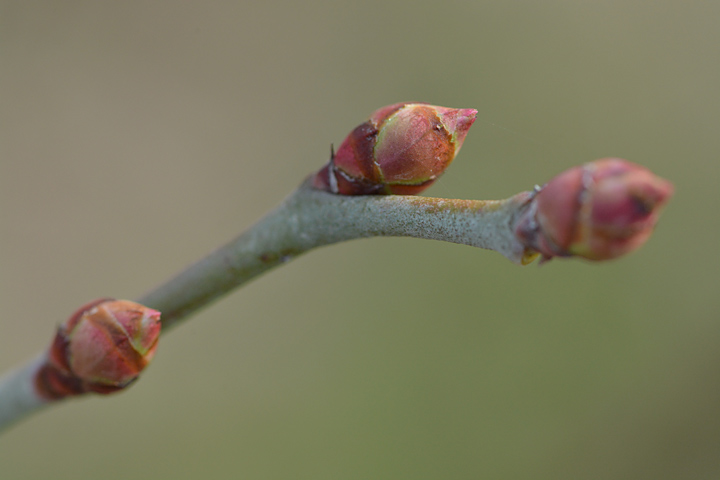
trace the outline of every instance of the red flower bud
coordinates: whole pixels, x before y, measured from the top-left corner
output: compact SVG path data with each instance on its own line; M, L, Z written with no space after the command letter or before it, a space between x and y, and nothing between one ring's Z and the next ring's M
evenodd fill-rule
M658 177L645 168L618 158L607 158L568 170L553 179L539 191L533 199L533 203L517 223L516 232L524 243L545 257L577 255L592 260L605 260L615 258L639 248L649 237L658 219L661 210L673 193L672 183Z
M475 119L477 111L473 109L455 109L416 103L399 103L381 108L372 114L369 120L355 128L342 143L327 165L317 173L314 179L314 187L333 193L348 195L379 194L417 194L429 186L444 172L460 149L470 127Z
M39 371L36 377L36 387L41 396L48 399L56 399L71 395L92 392L107 394L123 389L134 381L151 360L157 347L161 327L160 312L130 301L107 299L100 299L85 305L75 312L67 321L60 325L50 348L47 362Z

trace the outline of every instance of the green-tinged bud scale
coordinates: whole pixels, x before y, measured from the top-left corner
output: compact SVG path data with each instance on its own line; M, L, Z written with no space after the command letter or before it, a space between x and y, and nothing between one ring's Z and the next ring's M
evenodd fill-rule
M477 113L475 109L455 109L418 103L399 103L384 107L374 112L367 121L354 129L332 155L328 164L315 175L314 184L316 188L337 194L350 195L383 194L416 194L427 188L445 171L460 149Z
M148 364L155 354L161 329L160 312L130 301L107 299L100 299L82 306L66 321L60 325L50 348L47 362L38 372L35 379L36 390L44 398L51 400L89 392L105 394L121 390L134 381Z

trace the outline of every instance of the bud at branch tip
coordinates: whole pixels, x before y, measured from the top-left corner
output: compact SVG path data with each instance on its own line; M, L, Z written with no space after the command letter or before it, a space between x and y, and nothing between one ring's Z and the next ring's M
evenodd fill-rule
M596 261L613 259L637 249L648 240L658 220L661 210L673 194L673 185L642 166L617 158L606 158L567 170L554 178L536 192L516 222L515 230L517 238L531 251L539 252L545 260L558 256L577 256Z

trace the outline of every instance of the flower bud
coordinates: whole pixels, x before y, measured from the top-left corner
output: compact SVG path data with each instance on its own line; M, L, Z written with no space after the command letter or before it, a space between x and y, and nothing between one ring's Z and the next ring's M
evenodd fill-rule
M374 112L367 121L354 129L341 144L337 152L332 154L329 163L317 173L314 179L314 187L333 193L347 195L382 194L417 194L429 186L444 172L460 149L477 113L475 109L455 109L416 103L399 103L384 107Z
M50 348L47 362L39 371L36 377L36 387L41 396L48 399L55 399L88 392L107 394L123 389L135 380L153 357L157 347L161 327L160 312L126 300L100 299L85 305L75 312L67 321L60 325Z
M593 260L606 260L615 258L639 248L649 238L658 219L661 210L673 193L673 187L671 183L655 175L645 168L618 158L607 158L568 170L554 178L537 193L530 208L517 224L516 233L526 245L539 252L547 259L557 256L578 256Z

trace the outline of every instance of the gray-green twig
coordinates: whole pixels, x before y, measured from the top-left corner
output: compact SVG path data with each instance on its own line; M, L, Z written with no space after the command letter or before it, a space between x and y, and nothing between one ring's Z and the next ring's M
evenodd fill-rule
M183 271L174 278L141 297L138 302L162 312L163 330L222 295L270 269L288 261L314 248L352 239L377 236L402 236L439 240L496 250L517 264L522 262L525 248L515 237L512 227L513 222L531 194L527 191L503 201L454 200L411 196L345 196L331 194L312 188L307 180L277 208L240 236Z
M439 240L496 250L515 263L523 263L526 258L525 248L514 235L513 223L533 194L524 192L503 201L456 200L410 196L350 196L336 195L314 189L309 178L278 207L237 238L188 267L173 278L142 296L137 302L162 312L163 332L214 300L255 277L314 248L352 239L377 236L403 236ZM50 403L38 396L33 384L35 375L45 358L44 353L25 366L10 372L0 379L0 430Z

